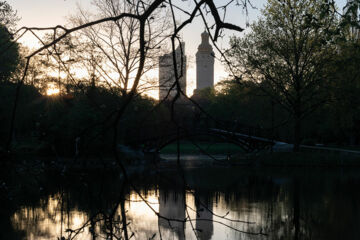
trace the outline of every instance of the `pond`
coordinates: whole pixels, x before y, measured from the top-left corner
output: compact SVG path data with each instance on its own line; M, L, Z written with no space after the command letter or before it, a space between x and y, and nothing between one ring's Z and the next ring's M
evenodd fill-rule
M132 176L130 181L125 182L123 176L116 171L100 170L95 171L62 173L46 172L22 183L12 191L10 200L2 200L2 212L6 212L1 217L1 239L14 239L41 240L64 239L90 240L99 239L123 239L125 233L131 239L198 239L202 240L251 239L357 239L360 234L360 190L360 169L283 168L201 166L179 169L153 169Z

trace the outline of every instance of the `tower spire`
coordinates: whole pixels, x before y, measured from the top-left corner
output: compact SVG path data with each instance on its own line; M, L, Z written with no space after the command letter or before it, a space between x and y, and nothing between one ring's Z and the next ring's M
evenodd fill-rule
M210 37L209 33L205 29L203 33L201 35L201 43L198 47L198 51L196 55L197 81L196 79L197 86L196 90L199 90L208 87L213 87L214 83L214 55L213 48L209 42L209 37Z
M209 33L205 30L201 35L202 42L201 43L198 48L199 51L210 52L212 51L212 47L210 43L209 42Z

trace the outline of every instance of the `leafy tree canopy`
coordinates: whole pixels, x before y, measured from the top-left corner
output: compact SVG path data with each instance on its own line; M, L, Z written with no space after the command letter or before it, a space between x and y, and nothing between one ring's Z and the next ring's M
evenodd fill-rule
M12 30L15 26L17 22L19 19L15 10L5 1L0 1L0 25L1 25L5 26L8 30Z
M327 91L325 71L335 52L335 37L338 30L337 20L334 9L328 9L324 11L322 2L313 0L269 0L267 5L263 12L263 17L256 23L252 25L252 31L243 38L232 38L230 43L232 48L228 51L228 55L239 78L252 81L257 84L264 92L270 96L293 116L295 125L294 134L295 150L298 150L301 138L301 122L304 117L311 113L324 102Z
M9 80L10 76L14 73L18 65L19 61L19 45L13 41L13 37L11 33L14 28L15 28L16 24L19 19L15 10L5 1L0 1L0 82L4 82Z
M18 65L19 61L19 46L18 44L13 42L11 36L7 30L5 26L0 24L0 83L2 83L8 81L13 73L14 73Z

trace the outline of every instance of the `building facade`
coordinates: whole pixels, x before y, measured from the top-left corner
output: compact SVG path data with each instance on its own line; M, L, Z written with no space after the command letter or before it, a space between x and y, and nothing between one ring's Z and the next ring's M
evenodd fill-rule
M173 54L169 53L159 57L159 100L162 100L168 96L169 101L170 100L175 97L176 93L177 93L177 89L176 84L174 87L176 77L175 76L174 66L173 59ZM180 86L183 92L186 93L186 63L185 48L185 44L181 43L182 47L178 46L175 52L177 67L177 71L180 78L179 79Z
M214 86L214 61L215 55L213 51L213 49L210 43L209 42L209 35L206 31L201 34L202 41L198 48L198 52L196 54L196 85L196 90L201 90L201 89Z

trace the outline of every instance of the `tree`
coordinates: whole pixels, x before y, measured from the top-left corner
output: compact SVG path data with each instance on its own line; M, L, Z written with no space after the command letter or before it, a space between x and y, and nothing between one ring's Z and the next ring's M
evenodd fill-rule
M347 0L347 2L344 8L344 13L341 19L341 23L342 29L345 34L347 39L350 40L358 40L360 37L360 32L359 15L359 11L360 1L358 0Z
M19 54L19 46L13 39L12 31L15 27L18 20L17 13L12 8L6 1L0 1L0 83L7 81L10 77L15 71L20 59Z
M337 30L335 11L332 7L324 8L320 1L310 0L269 0L268 4L262 12L263 16L259 21L251 26L252 31L243 38L234 37L230 40L231 48L226 54L234 63L232 67L236 75L235 77L246 81L254 81L267 94L289 112L293 116L294 124L294 151L298 151L300 145L302 120L326 101L327 87L327 80L325 70L329 65L330 60L335 52L335 46L332 41Z
M15 71L18 65L20 57L19 54L19 48L18 44L13 42L12 38L6 27L0 23L0 83L3 83L9 80L11 76Z
M139 66L140 55L139 46L139 33L140 23L134 18L123 18L116 21L103 23L84 29L78 33L74 39L77 39L78 53L79 59L88 70L91 84L95 84L93 80L107 84L109 88L119 89L121 95L126 95L133 83ZM163 12L159 7L150 18L146 20L145 34L146 44L145 55L146 59L141 76L142 77L141 86L138 87L137 91L141 91L145 87L149 87L145 82L146 73L152 69L157 65L158 58L161 53L161 46L164 40L169 35L168 31L170 26L169 21L165 21L168 16L167 11ZM72 18L72 22L75 26L81 24L87 23L97 18L105 18L114 17L124 12L136 14L137 6L131 3L125 1L103 0L94 0L93 4L98 13L92 14L79 8L79 14ZM154 86L154 83L149 84Z
M328 70L332 82L331 86L332 94L332 101L330 106L333 113L334 121L334 128L337 128L337 132L339 136L338 139L345 139L351 146L360 140L359 132L360 114L360 103L359 99L360 89L360 71L359 67L360 61L360 40L354 41L347 40L338 44L338 50L337 55L332 62L331 68Z
M11 31L15 28L16 24L19 19L16 12L12 8L6 1L0 1L0 25L2 25L6 27L7 29Z
M215 41L221 36L223 29L228 29L242 31L243 29L225 21L225 17L220 16L222 10L225 15L227 7L237 5L241 2L247 2L247 0L241 1L230 1L224 5L220 4L216 5L213 0L207 0L193 1L192 5L181 5L179 6L171 1L163 0L128 0L125 2L134 7L134 11L125 11L109 17L102 17L88 22L84 22L70 28L62 26L58 26L51 28L21 28L22 32L50 31L54 32L53 41L44 43L43 46L35 50L26 57L27 61L25 65L23 77L20 80L16 89L15 98L11 121L9 138L7 142L7 152L11 152L11 142L13 134L20 89L26 77L31 59L36 55L50 49L68 36L76 33L86 28L98 26L103 23L120 21L124 19L133 20L138 24L138 28L136 32L137 36L135 43L130 50L134 51L137 55L133 80L123 97L121 102L112 102L115 111L101 120L102 126L106 127L110 126L111 132L113 136L111 144L110 144L116 161L120 167L122 174L122 179L140 196L153 212L157 215L159 219L170 221L168 217L164 216L158 211L154 209L138 190L138 188L134 185L118 152L119 127L127 127L119 121L125 119L124 115L131 104L136 98L143 74L148 63L147 52L154 47L147 37L151 28L151 24L152 19L156 19L158 13L167 9L171 12L171 21L173 26L172 30L167 37L171 42L172 52L175 53L175 49L181 40L179 33L188 25L193 21L195 17L200 15L211 34L211 38ZM126 239L133 237L128 230L128 223L125 210L123 210L121 218L122 227L117 230L121 233L121 238ZM173 54L175 78L175 87L177 90L177 95L174 99L174 103L180 95L184 95L184 90L180 88L179 80L181 76L177 70L178 63L175 55ZM192 220L186 208L186 216L181 219L175 219L176 221L184 224L189 221L192 225ZM206 20L206 17L213 17L214 21L212 23ZM264 234L260 232L251 233L259 236ZM187 184L184 182L184 189L188 188ZM116 206L112 212L115 213L118 208ZM69 235L75 232L69 229ZM194 233L197 237L197 231L193 228ZM190 6L186 9L185 7L181 8L181 6ZM247 231L241 231L243 234ZM127 189L125 188L125 183L123 189Z
M116 110L107 116L104 116L104 120L97 123L111 126L113 135L112 148L116 160L127 178L125 168L121 161L117 151L118 131L120 126L120 121L123 117L129 105L138 94L142 78L151 59L149 59L147 54L149 50L156 50L156 46L147 38L153 34L153 27L157 25L153 22L158 16L166 11L170 13L170 20L172 28L166 36L166 39L171 42L174 70L175 81L173 87L177 92L176 96L172 99L172 107L180 95L185 95L185 89L181 89L179 80L182 77L177 68L179 62L175 54L175 50L178 44L182 53L180 32L187 26L190 25L195 18L200 16L215 45L218 38L222 36L224 30L244 31L244 29L226 21L226 10L232 6L247 6L248 0L236 1L230 1L225 5L217 4L210 0L195 1L191 3L178 5L171 1L161 0L129 0L127 1L113 2L119 4L125 3L129 8L110 15L103 15L92 20L79 22L74 27L69 27L58 25L54 27L36 28L23 27L14 32L21 37L28 33L32 34L41 39L39 32L52 32L52 41L49 42L41 41L42 45L27 56L22 77L19 79L15 94L13 107L6 149L11 153L11 146L14 130L19 98L21 87L26 79L31 61L37 55L49 51L62 41L71 35L73 36L86 29L94 28L103 24L125 21L125 28L128 21L134 21L138 27L135 33L137 37L134 39L134 43L129 50L136 53L136 62L133 71L132 80L123 97L121 102L113 103ZM183 65L183 58L180 58L181 66Z

